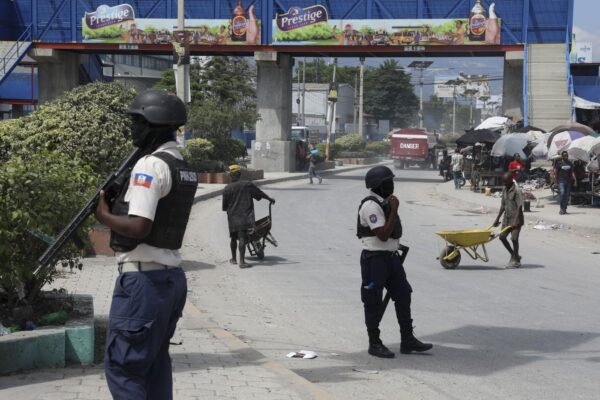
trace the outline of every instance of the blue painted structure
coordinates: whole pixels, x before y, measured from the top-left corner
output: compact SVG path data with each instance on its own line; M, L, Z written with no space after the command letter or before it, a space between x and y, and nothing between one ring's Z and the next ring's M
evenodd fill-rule
M113 5L130 2L139 18L176 18L178 0L132 0L126 1L104 0L13 0L0 0L0 40L9 40L17 37L31 23L34 40L65 43L81 41L81 24L83 13L93 11L101 4ZM269 44L272 31L272 23L266 23L278 13L286 12L292 6L304 7L320 3L326 6L332 19L351 19L466 18L475 0L287 0L242 0L245 8L253 4L262 23L262 44ZM573 0L500 0L495 10L502 20L502 44L533 43L563 43L566 37L572 37ZM229 19L238 0L186 0L185 5L185 18ZM488 9L491 0L482 0L483 5Z

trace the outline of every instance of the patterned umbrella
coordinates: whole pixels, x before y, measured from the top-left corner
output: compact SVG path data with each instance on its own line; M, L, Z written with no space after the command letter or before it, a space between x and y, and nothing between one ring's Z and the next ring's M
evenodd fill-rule
M585 135L582 133L574 131L565 131L558 133L549 139L550 143L548 154L548 158L554 158L559 156L562 151L567 149L571 142L577 139L584 137Z

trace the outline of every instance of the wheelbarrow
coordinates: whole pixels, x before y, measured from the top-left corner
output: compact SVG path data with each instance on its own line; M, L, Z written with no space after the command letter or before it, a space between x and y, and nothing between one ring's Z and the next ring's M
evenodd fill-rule
M270 232L272 225L272 214L271 209L272 205L270 202L269 207L269 215L255 222L255 226L248 231L248 238L247 249L251 256L254 256L260 259L264 259L264 251L267 241L277 248L278 244L277 242Z
M494 226L492 225L486 229L443 231L436 232L436 234L445 240L445 247L438 258L443 268L448 269L455 269L460 264L461 258L461 249L474 260L479 259L487 263L489 259L485 245L493 240L501 234L511 229L509 225L496 234L493 231Z

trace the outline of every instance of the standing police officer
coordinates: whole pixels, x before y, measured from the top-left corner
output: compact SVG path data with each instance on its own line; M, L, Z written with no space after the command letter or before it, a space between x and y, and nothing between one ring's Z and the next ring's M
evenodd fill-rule
M108 386L114 399L121 400L172 399L172 372L169 352L169 340L173 335L186 301L187 286L185 274L180 267L181 257L178 250L181 246L197 186L197 175L186 166L176 146L175 130L186 122L186 107L176 95L160 90L148 90L135 98L129 110L133 120L132 133L134 145L142 149L145 155L133 167L129 180L113 204L109 205L102 193L96 212L97 220L111 228L111 248L117 252L119 275L115 285L109 318L105 354L105 370Z
M361 298L364 305L365 319L369 341L368 353L376 357L393 358L394 354L381 342L379 324L383 316L384 308L382 297L384 287L394 302L397 319L400 326L401 336L400 352L406 354L430 350L433 346L428 343L423 343L414 336L411 315L411 295L412 289L407 279L398 250L402 229L401 222L397 212L400 201L394 196L393 173L387 166L376 166L368 171L365 178L366 186L370 191L369 196L363 199L359 208L357 222L357 236L362 240L363 248L361 256Z

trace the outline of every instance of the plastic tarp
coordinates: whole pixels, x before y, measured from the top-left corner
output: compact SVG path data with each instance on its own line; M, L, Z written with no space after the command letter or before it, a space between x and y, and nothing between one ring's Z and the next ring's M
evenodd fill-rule
M600 103L590 101L580 97L576 96L574 96L574 104L575 108L589 110L593 110L600 109Z
M509 118L497 116L491 117L482 122L480 125L475 128L475 130L489 129L490 130L500 130L504 129L507 125L512 123Z
M460 146L465 147L463 146L473 145L476 143L483 143L492 144L496 142L500 136L500 134L496 132L486 129L482 130L472 130L467 132L455 141Z

